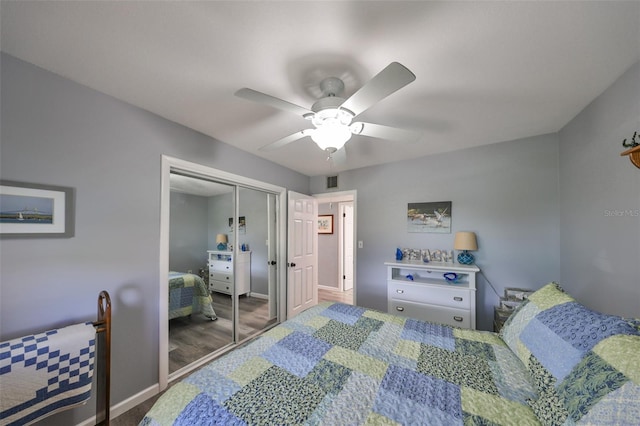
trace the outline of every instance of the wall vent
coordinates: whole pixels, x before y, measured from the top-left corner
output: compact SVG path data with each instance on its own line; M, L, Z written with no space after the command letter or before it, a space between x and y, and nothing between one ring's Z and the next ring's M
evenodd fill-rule
M338 187L338 177L337 175L335 176L327 176L327 189L339 188Z

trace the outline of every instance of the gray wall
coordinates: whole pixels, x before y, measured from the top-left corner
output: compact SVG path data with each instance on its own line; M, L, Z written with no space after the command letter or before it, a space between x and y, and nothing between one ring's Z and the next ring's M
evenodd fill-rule
M171 191L170 200L170 227L169 250L169 267L170 271L186 272L190 270L197 275L200 268L206 268L207 262L208 239L205 230L209 230L208 221L208 198Z
M357 251L357 273L356 294L359 305L386 310L386 270L383 263L394 258L396 247L452 249L455 232L464 230L477 232L479 249L474 255L482 273L478 281L477 308L478 329L492 329L493 309L499 298L488 284L487 278L502 295L504 287L536 288L560 277L558 193L558 135L550 134L536 137L351 171L340 174L341 190L357 189L357 239L365 245ZM407 203L427 201L452 201L452 234L408 233L406 226ZM312 193L324 192L324 177L313 177L311 184Z
M620 153L627 149L622 146L622 139L629 140L636 131L640 132L640 62L636 64L569 123L560 133L560 153L561 281L565 288L590 307L613 314L640 317L640 170L631 164L628 157L621 157Z
M68 239L2 239L0 263L0 339L4 340L39 331L44 327L55 327L96 318L96 299L100 290L107 289L113 298L113 351L112 404L117 403L158 382L158 344L160 204L161 155L165 154L309 194L309 178L237 149L150 113L6 55L1 55L1 137L0 178L4 179L74 187L76 192L75 237ZM88 406L57 415L51 424L75 424L91 416L92 408Z
M228 244L232 245L234 241L233 236L230 232L229 222L229 218L233 217L234 213L234 195L232 191L231 193L219 195L208 198L208 220L209 224L208 231L208 249L217 250L217 245L216 240L217 234L227 234Z

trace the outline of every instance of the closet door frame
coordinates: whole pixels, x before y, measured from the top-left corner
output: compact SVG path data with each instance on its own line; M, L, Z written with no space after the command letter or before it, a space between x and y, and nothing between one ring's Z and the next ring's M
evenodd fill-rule
M277 229L276 233L278 270L277 275L278 303L278 323L286 316L286 268L282 267L281 263L286 262L286 242L287 198L286 189L281 187L188 161L169 156L163 155L161 161L160 251L159 268L159 368L159 391L166 389L170 379L175 379L178 372L169 375L168 303L169 238L170 208L170 175L172 171L190 175L197 178L201 178L236 186L235 192L240 187L254 189L273 194L277 196L276 208L277 222ZM194 370L224 351L214 352L211 357L205 357L189 366L189 371ZM226 349L227 351L235 348L237 341ZM178 375L183 375L188 372L181 369ZM238 206L236 196L236 211Z

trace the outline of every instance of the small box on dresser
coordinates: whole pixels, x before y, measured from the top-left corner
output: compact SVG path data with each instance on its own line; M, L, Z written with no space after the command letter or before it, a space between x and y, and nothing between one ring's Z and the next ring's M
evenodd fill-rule
M419 261L394 261L384 263L387 267L387 286L388 312L432 322L445 324L472 329L476 329L476 274L479 270L478 266L434 262L426 263ZM456 274L456 279L452 281L445 278L446 273Z

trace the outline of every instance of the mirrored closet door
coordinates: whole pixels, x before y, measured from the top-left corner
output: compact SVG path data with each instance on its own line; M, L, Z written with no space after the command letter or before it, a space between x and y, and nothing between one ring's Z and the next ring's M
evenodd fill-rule
M277 208L278 194L232 182L218 181L213 178L171 169L170 181L169 256L168 294L169 304L168 327L169 377L184 373L203 360L261 332L278 322L278 287L276 258L278 227Z
M238 195L239 201L239 221L238 232L236 240L240 250L239 256L244 256L245 266L248 261L251 265L249 278L250 284L246 283L243 291L238 293L238 328L240 341L252 336L276 323L277 303L277 290L271 272L275 270L275 255L271 250L269 243L274 241L276 225L275 218L275 197L271 194L259 190L240 187Z

